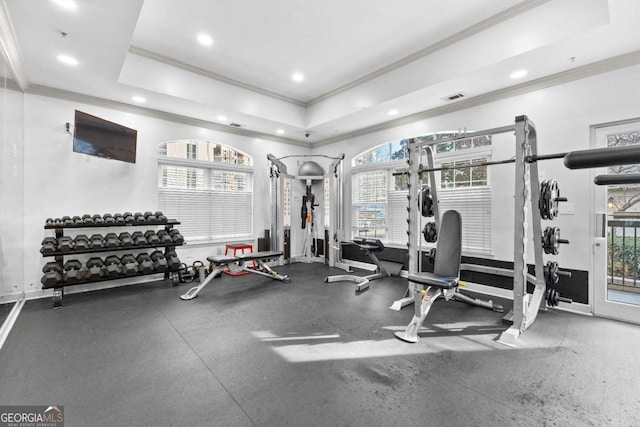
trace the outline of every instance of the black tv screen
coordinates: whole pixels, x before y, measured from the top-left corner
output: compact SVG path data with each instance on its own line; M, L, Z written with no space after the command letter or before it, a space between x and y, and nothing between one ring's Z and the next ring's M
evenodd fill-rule
M123 161L135 164L136 156L137 131L77 110L75 112L75 119L73 149L74 152Z

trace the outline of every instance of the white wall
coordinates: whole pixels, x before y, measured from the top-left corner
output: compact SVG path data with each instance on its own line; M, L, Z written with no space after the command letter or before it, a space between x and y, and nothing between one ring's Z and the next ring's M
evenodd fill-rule
M263 230L270 228L269 208L270 204L267 153L282 156L290 153L304 151L302 147L230 134L98 106L33 95L25 95L24 141L25 169L24 175L25 223L24 243L25 253L24 279L29 296L39 295L41 291L41 268L49 258L43 258L39 251L42 238L54 233L43 228L46 218L68 215L97 214L131 211L154 211L158 209L157 192L157 144L171 140L189 138L206 139L234 147L252 156L254 160L254 234L256 238L262 236ZM136 163L132 164L80 154L72 152L72 136L64 132L65 122L73 123L76 109L137 130L138 134ZM198 247L182 247L177 250L182 261L190 263L196 259L205 260L207 255L218 252L220 248ZM68 287L65 292L70 292L122 284L118 281ZM0 284L0 296L10 292L4 282ZM90 229L77 232L89 233Z
M463 129L480 130L513 124L515 116L526 115L535 123L538 136L538 151L542 154L590 148L590 126L620 120L640 117L640 65L596 76L436 117L363 136L348 139L316 148L313 153L332 154L345 151L345 200L350 201L350 180L351 158L367 149L385 142L438 131ZM594 172L590 170L570 171L564 167L561 160L552 160L539 163L540 179L553 178L558 180L562 195L568 197L575 208L573 215L561 214L552 224L545 221L545 225L560 226L562 237L571 240L571 245L561 247L560 255L553 258L563 267L588 271L592 274L592 243L591 228L594 217L592 198L594 186L592 180ZM489 168L493 195L493 251L495 259L513 261L513 209L514 165L505 165ZM507 159L514 155L514 136L507 134L493 137L493 159ZM345 230L350 230L351 218L349 212L344 212Z
M40 294L41 267L47 261L39 253L41 239L50 233L43 229L45 218L90 213L155 210L157 206L156 147L158 143L181 138L204 138L237 148L254 157L254 233L257 237L270 226L267 152L281 157L287 154L311 152L302 147L219 132L108 108L34 95L24 95L24 233L23 246L16 241L13 248L24 248L24 280L26 290L32 295ZM589 148L589 127L596 124L640 117L640 93L640 65L476 107L320 147L313 154L335 155L345 152L345 200L350 201L350 159L364 150L384 142L437 131L457 129L479 130L511 124L517 115L527 114L537 126L540 153L547 153ZM564 168L560 160L540 162L541 177L558 178L561 190L575 206L575 215L561 215L553 224L561 228L562 236L571 240L571 245L563 248L556 259L563 267L591 271L591 255L593 210L591 200L593 190L592 171L570 171ZM138 151L136 165L72 153L72 137L64 132L64 123L73 121L75 108L138 130ZM511 261L513 238L513 165L491 167L493 195L493 252L496 259ZM513 138L508 135L494 137L493 159L501 159L513 156ZM178 249L183 261L202 259L218 248L185 248ZM0 282L0 297L16 293L9 280ZM68 292L112 284L111 282L69 288ZM3 261L12 258L12 248L2 247ZM351 215L345 208L345 230L350 230Z
M14 300L21 294L24 288L24 249L23 245L24 235L23 213L24 209L23 138L23 94L18 91L5 89L4 79L0 77L0 144L0 304Z

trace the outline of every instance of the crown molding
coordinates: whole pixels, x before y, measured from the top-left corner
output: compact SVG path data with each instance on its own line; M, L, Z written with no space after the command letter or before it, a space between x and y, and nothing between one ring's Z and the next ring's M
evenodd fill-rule
M240 88L267 96L302 107L306 107L306 103L296 99L292 98L255 86L197 67L171 58L133 45L129 49L130 53L141 56L197 74Z
M567 83L640 64L640 50L638 50L575 68L484 94L406 116L339 135L313 143L312 147L317 147L385 130L474 107Z
M306 105L308 107L323 101L338 94L346 91L400 68L410 63L430 55L434 53L508 20L523 13L547 3L552 0L528 0L511 7L478 23L464 29L436 43L372 72L353 81L323 94L307 102Z
M276 136L241 128L237 128L230 126L177 114L116 101L49 87L37 85L32 85L24 92L27 94L54 98L83 103L105 108L110 108L116 110L192 126L205 128L221 132L293 145L310 148L310 144L287 138Z
M20 49L16 40L14 28L9 16L5 0L0 0L0 48L6 60L9 69L13 78L21 90L25 90L30 84Z

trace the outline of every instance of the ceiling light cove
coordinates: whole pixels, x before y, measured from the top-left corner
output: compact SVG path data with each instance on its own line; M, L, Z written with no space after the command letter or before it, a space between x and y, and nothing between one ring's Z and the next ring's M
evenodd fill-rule
M227 121L227 117L223 115L219 115L215 118L220 122L225 122Z
M67 65L72 66L77 66L79 62L78 61L77 59L68 55L63 54L59 54L57 58L59 61Z
M59 6L67 9L74 10L77 8L77 3L73 0L51 0Z
M134 102L141 103L145 103L146 101L146 99L144 97L140 96L133 96L132 99Z
M510 77L513 79L518 79L523 77L527 75L527 71L525 70L518 70L512 73L511 73Z
M197 35L197 39L200 44L207 47L212 45L213 43L213 38L209 35L205 33L200 33Z
M295 72L292 76L293 81L297 82L301 82L304 80L304 76L303 74L299 72Z
M399 111L396 109L392 109L388 111L388 115L393 116L397 115Z
M277 134L281 135L285 133L286 132L282 129L278 129L276 130Z

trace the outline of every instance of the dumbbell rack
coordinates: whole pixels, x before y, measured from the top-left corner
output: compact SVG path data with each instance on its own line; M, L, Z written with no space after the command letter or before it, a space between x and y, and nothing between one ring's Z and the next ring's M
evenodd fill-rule
M180 225L180 221L169 219L165 222L145 223L107 224L103 223L87 224L48 224L44 226L44 230L54 230L56 241L64 236L64 229L71 229L94 228L111 228L164 226L164 229L168 232L176 225ZM135 250L159 248L165 247L164 251L165 255L173 248L183 245L185 243L173 243L171 244L162 243L155 245L138 245L126 247L102 248L91 248L80 250L73 249L65 252L60 251L50 252L42 255L45 257L54 257L56 262L63 268L65 256L102 252L128 251ZM164 279L167 280L171 277L172 273L177 273L178 270L172 270L168 269L163 272L155 271L148 273L143 273L137 272L134 274L122 275L118 277L104 277L88 280L82 280L72 283L67 283L61 281L52 286L47 286L43 285L43 289L53 289L53 309L61 306L64 293L64 287L69 286L135 277L164 273ZM178 282L175 278L173 282L175 286Z

